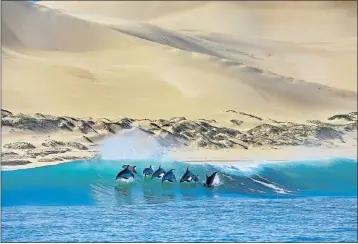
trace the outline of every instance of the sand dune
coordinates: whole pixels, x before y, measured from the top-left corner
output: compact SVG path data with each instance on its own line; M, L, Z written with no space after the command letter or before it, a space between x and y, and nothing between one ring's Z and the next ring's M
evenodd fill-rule
M286 2L282 3L268 2L196 2L190 3L184 2L160 4L156 2L141 3L117 2L96 3L92 2L73 2L59 3L46 1L40 4L63 10L67 13L83 19L108 25L126 33L135 35L142 38L194 52L204 53L262 68L282 75L339 88L356 91L357 42L356 13L357 6L355 2ZM257 53L261 54L253 63L231 52L234 48L243 53ZM141 13L146 9L149 9L147 16Z
M189 29L209 32L226 33L233 35L247 36L251 36L280 41L301 42L314 42L319 41L326 42L354 36L357 36L356 19L356 15L350 14L356 5L353 3L348 6L339 8L328 2L297 2L293 1L281 2L226 2L216 1L198 8L192 9L168 16L160 17L150 21L153 23L171 28L182 29Z
M2 17L2 45L8 48L19 47L25 50L39 50L54 51L77 52L91 51L101 49L107 49L119 47L118 41L121 40L121 34L102 27L96 24L79 20L71 16L63 14L55 10L51 10L45 7L25 2L23 3L5 1L2 5L3 10Z
M64 2L52 1L41 1L37 3L53 9L82 13L97 14L131 20L143 20L143 21L159 17L161 17L187 10L206 5L207 3L200 1L175 1L162 3L162 1L68 1Z
M353 30L351 19L356 19L356 15L342 18L344 10L327 7L329 17L321 11L322 4L309 5L311 12L303 18L301 14L307 10L306 3L300 8L288 5L283 8L277 5L265 7L256 4L221 2L175 2L171 3L103 2L78 2L46 2L40 3L54 9L27 2L4 2L3 7L3 50L5 54L3 61L3 107L12 111L32 113L39 112L57 115L110 117L126 116L138 118L166 118L174 116L186 116L190 118L209 118L222 115L226 110L250 111L273 118L287 117L296 118L328 117L331 113L356 111L356 60L356 34ZM306 26L308 32L303 35L298 31ZM291 16L286 26L281 22ZM330 40L317 46L317 41ZM218 15L226 17L218 21ZM326 27L318 32L317 27ZM146 7L151 10L144 14ZM339 28L343 24L348 28ZM307 23L312 23L311 30ZM301 22L306 19L305 25Z

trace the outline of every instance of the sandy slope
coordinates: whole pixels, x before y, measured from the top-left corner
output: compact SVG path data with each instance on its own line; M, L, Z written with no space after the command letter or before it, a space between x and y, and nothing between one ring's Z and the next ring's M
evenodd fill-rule
M357 26L356 3L328 2L199 2L96 2L74 1L53 2L47 1L37 3L8 1L2 3L2 107L16 113L39 113L80 117L103 117L114 119L120 117L168 119L174 116L184 116L190 119L216 119L221 125L230 127L230 120L235 119L241 120L240 116L226 113L227 110L243 111L271 119L304 122L309 119L325 119L333 114L357 111ZM256 124L244 119L244 126L251 127Z
M110 28L108 17L94 17L92 21L88 21L90 15L86 15L87 20L81 20L79 15L75 17L26 2L4 2L3 49L6 54L3 65L3 107L21 112L43 112L52 114L113 117L119 115L138 117L165 117L174 116L209 117L214 114L230 109L236 109L274 116L324 116L334 110L348 112L356 110L355 93L340 91L300 80L301 76L283 77L270 66L277 65L276 70L281 70L285 67L296 67L296 63L290 64L288 57L281 59L280 43L247 38L240 39L236 36L222 39L211 36L210 31L200 35L179 32L175 29L160 28L152 24L123 21L119 24L115 20ZM176 19L179 14L195 11L214 10L212 5L221 7L220 11L235 9L236 5L226 6L232 3L217 3L196 5L189 9L184 3L177 12L173 6L152 12L154 17L163 16L161 23L171 13ZM307 72L317 74L317 66L309 65L310 59L305 59L303 49L310 54L323 52L321 59L338 60L328 62L340 62L338 58L327 58L328 49L312 47L304 47L283 43L282 48L294 59L293 50L300 53ZM334 87L352 88L351 81L335 80ZM338 56L348 62L344 55L351 55L355 50L341 52ZM347 72L357 73L355 69L345 67L345 76L350 76ZM99 13L104 13L105 7ZM18 42L12 41L16 37Z
M231 35L252 36L279 41L286 41L298 43L303 42L328 42L345 38L349 38L357 35L356 22L356 3L351 3L346 6L338 6L333 3L321 1L319 2L298 2L292 1L280 2L254 1L232 2L214 1L199 7L175 13L168 16L160 16L150 21L152 23L171 28L220 33L226 33Z
M54 9L84 13L91 13L131 20L143 20L143 21L159 17L173 14L205 5L206 3L199 1L172 1L163 3L163 1L68 1L64 2L52 1L42 1L37 3L48 7Z
M8 48L21 48L25 50L33 50L60 51L69 52L82 52L103 49L115 48L119 46L117 42L121 38L119 34L91 23L82 21L67 15L56 12L32 3L25 2L21 3L6 1L2 5L3 10L2 17L2 24L3 34L2 45Z
M243 2L177 2L161 4L157 2L138 3L122 2L83 2L77 1L62 3L45 1L41 4L64 11L89 20L104 22L104 16L107 24L119 23L118 18L131 20L129 28L120 24L121 29L151 40L165 38L170 42L183 37L175 33L165 33L145 24L140 30L132 25L133 21L139 21L152 24L171 31L176 30L184 31L191 37L199 37L209 38L216 46L224 44L222 48L228 48L228 41L231 46L245 52L257 52L266 54L254 63L254 65L283 75L340 88L356 91L357 41L357 18L356 14L357 6L355 2ZM242 59L226 53L221 52L219 56L240 62ZM203 47L194 47L185 50L202 52ZM204 53L212 53L214 48L210 48ZM141 13L148 9L147 14ZM112 18L117 16L117 20Z

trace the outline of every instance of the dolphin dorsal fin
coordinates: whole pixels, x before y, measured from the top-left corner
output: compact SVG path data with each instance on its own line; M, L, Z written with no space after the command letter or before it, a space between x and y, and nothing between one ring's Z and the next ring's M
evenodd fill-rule
M152 168L151 164L149 168Z

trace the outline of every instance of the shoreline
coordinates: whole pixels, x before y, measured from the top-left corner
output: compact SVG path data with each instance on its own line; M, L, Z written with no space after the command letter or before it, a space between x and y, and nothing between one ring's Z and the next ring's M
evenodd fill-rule
M336 158L357 160L357 153L352 150L349 152L344 148L326 149L328 148L320 148L324 153L308 156L309 155L293 156L289 157L272 155L274 154L279 155L286 155L292 152L288 147L274 152L267 150L263 150L260 157L254 156L249 156L238 158L230 157L230 154L220 151L214 151L212 153L221 154L221 158L214 158L202 157L203 154L208 155L208 152L196 151L196 157L180 156L162 158L158 158L158 161L177 161L185 163L196 164L207 163L220 165L221 164L229 165L246 164L253 166L265 163L275 162L280 163L303 161L312 161L323 160L332 158ZM26 169L49 166L65 163L70 163L75 161L79 161L106 160L114 161L131 160L156 160L152 158L127 158L107 159L94 156L86 159L81 159L81 158L63 161L41 162L36 162L24 165L14 165L10 166L6 165L1 165L1 169L4 171ZM316 152L317 148L316 148L309 149ZM291 150L297 150L297 148L291 148ZM242 151L236 151L236 153L242 153Z
M253 160L245 159L247 160L238 159L212 160L208 159L200 160L166 160L169 161L180 162L192 164L201 163L214 163L218 165L222 164L226 165L230 165L242 163L253 163L247 166L252 166L259 165L263 163L269 163L274 162L281 163L303 161L315 161L329 159L329 158L346 159L356 160L358 164L358 156L346 157L327 156L327 157L318 158L292 159L273 159L259 160L251 159ZM58 161L49 163L45 163L39 164L34 163L30 165L3 166L1 166L1 171L8 171L26 169L36 168L40 167L53 166L60 164L69 163L77 161L84 161L86 160L76 159L78 160ZM125 159L119 159L115 160L109 161L116 161L127 160ZM97 158L89 158L88 161L97 159ZM151 159L142 159L145 160L153 160ZM226 164L230 162L232 164ZM105 160L103 159L98 159L99 160ZM130 160L135 160L133 159L127 159Z
M125 118L115 121L107 119L84 119L68 117L61 117L39 114L32 115L14 114L6 110L2 110L2 169L21 169L51 165L79 160L91 160L95 158L100 158L106 160L118 160L122 159L135 160L144 160L153 159L188 162L192 163L205 162L223 163L232 162L249 162L272 161L278 162L304 160L311 160L336 157L357 159L357 113L353 112L348 114L335 115L324 121L308 121L304 124L290 121L274 121L270 119L260 118L255 115L241 115L239 124L236 114L231 115L227 120L236 122L230 124L224 121L208 120L189 120L183 117L175 117L168 120L164 119L152 120L140 120Z

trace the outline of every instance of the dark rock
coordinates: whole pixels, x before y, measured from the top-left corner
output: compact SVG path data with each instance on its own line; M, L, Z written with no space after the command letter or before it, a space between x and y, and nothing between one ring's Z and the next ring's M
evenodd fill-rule
M1 159L4 160L8 160L17 159L21 156L20 155L14 152L2 152L1 155Z
M239 113L242 115L244 115L249 117L254 118L258 120L262 121L263 119L257 116L249 114L242 112Z
M211 130L205 134L206 136L212 140L215 140L215 138L218 133L218 131L216 131L216 128L215 130Z
M138 129L148 134L152 135L156 134L155 133L149 130L145 129L141 127L138 127Z
M135 120L127 118L122 118L121 120L115 123L116 125L120 126L121 129L130 129L132 128L131 123Z
M68 148L50 148L52 149L38 150L31 150L27 151L26 155L31 158L35 158L39 156L43 156L42 157L53 154L61 154L70 151L70 149Z
M344 127L344 131L349 132L353 131L357 131L358 125L358 123L356 122L354 123L349 124Z
M199 119L199 121L204 121L210 123L216 123L217 121L213 119L212 120L204 119Z
M181 135L178 133L172 133L167 130L163 129L160 130L158 137L160 139L159 142L162 146L180 146L185 144L188 140L189 139L182 135Z
M176 123L186 120L186 118L184 117L173 117L169 120L172 122Z
M249 130L248 133L250 133L254 135L263 135L274 134L278 134L282 132L283 130L283 129L277 126L272 125L268 124L264 124L254 127L254 128Z
M204 140L202 139L197 142L197 146L202 147L207 147L208 145L208 143Z
M1 109L1 116L2 118L9 117L13 116L13 115L10 111L3 109Z
M61 121L58 126L59 128L70 131L71 132L73 132L73 130L67 121Z
M189 121L182 121L178 123L173 126L172 129L175 132L180 133L186 131L194 130L199 127L199 126L194 123L195 122Z
M352 117L346 114L338 114L340 115L335 115L328 118L328 120L343 119L347 121L353 121L353 119L351 118Z
M51 157L49 158L41 158L36 161L40 162L60 162L65 160L61 157Z
M219 141L227 140L227 136L223 134L217 134L214 138Z
M233 119L229 121L235 125L239 126L244 123L242 122L244 121Z
M324 140L331 140L338 139L343 140L342 135L342 133L332 128L328 127L318 127L316 130L316 134L317 138Z
M86 136L83 136L83 138L87 141L91 143L94 143L91 139Z
M172 125L170 123L170 121L162 119L160 119L156 122L161 126L165 126L164 127Z
M232 137L236 137L239 133L240 135L240 132L234 129L222 127L221 128L217 128L217 130L220 134L221 133L228 135Z
M46 116L42 115L44 114L39 113L35 113L35 117L38 118L44 119L42 118L46 119Z
M91 126L92 126L96 123L95 122L91 120L87 120L86 123Z
M61 121L65 124L70 127L75 127L75 125L71 120L72 118L63 117L59 117L60 122Z
M24 165L31 164L32 162L28 160L14 159L16 160L3 160L1 161L1 165L6 166L13 166Z
M61 141L51 140L49 140L41 144L44 146L47 147L61 147L65 146L65 143Z
M6 144L2 147L6 148L11 149L32 149L36 148L33 144L26 142L15 142L13 143Z
M228 110L225 112L238 113L237 111L233 110Z
M79 128L82 133L86 134L90 131L94 131L95 133L99 133L91 126L94 124L90 123L88 122L90 121L86 121L82 120L81 123L78 128Z
M120 120L124 123L130 124L134 122L136 120L134 119L125 117Z
M27 130L40 131L52 131L57 130L60 121L56 119L50 119L34 118L29 116L23 115L16 115L18 116L8 117L4 118L6 119L2 119L2 125L5 126L10 126L16 128Z
M189 131L185 131L181 133L183 135L187 138L195 138L196 136L197 135L193 132Z
M66 145L72 148L75 148L81 150L88 150L88 147L87 147L80 143L76 142L69 142L67 143L66 144Z
M160 126L152 122L151 121L150 125L152 128L150 129L155 130L159 130L162 128Z
M113 124L110 123L102 122L103 124L103 128L108 131L114 134L116 134L115 130L113 130L111 126Z

